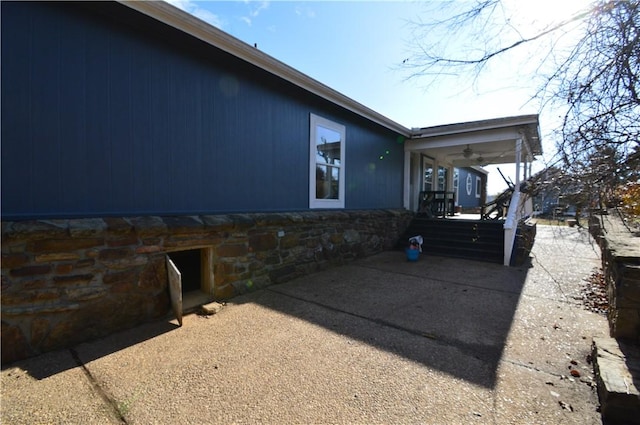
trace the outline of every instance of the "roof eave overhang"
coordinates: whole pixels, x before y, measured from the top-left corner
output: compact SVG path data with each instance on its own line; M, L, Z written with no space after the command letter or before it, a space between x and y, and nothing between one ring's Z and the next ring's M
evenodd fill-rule
M423 128L416 128L412 129L412 137L420 138L423 137L433 137L454 134L459 134L467 132L475 132L485 130L491 130L501 128L528 125L539 125L539 116L535 114L533 115L524 115L491 119L484 120L434 126Z
M485 131L507 130L508 129L517 130L522 133L532 155L537 156L542 154L542 149L539 125L539 115L534 114L532 115L524 115L458 123L422 128L416 128L412 129L412 139L435 139L455 135L459 136L469 133L477 133Z
M283 63L253 47L197 18L163 1L144 1L116 0L120 3L148 16L194 37L214 47L224 51L285 80L307 91L331 102L405 137L411 137L411 131L406 127L378 113L373 110Z

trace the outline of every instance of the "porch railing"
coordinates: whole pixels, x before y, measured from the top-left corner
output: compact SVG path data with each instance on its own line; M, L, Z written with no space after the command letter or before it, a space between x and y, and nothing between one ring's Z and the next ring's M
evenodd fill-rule
M531 216L533 209L531 196L527 193L512 189L504 192L504 198L496 202L483 206L482 217L483 220L504 220L504 253L503 264L508 266L510 264L518 227L521 220ZM422 191L419 195L419 201L418 214L431 218L451 216L455 215L455 192L439 191Z
M455 192L441 191L423 191L419 193L418 214L426 216L430 218L452 216L455 214Z
M481 220L501 220L506 218L513 197L514 191L514 187L510 187L500 194L493 200L481 206Z
M533 203L530 195L518 190L513 192L510 202L504 225L504 255L503 264L507 266L510 265L512 253L514 248L518 226L521 220L531 216L533 212Z
M503 265L510 265L517 234L518 226L521 221L531 216L533 212L532 198L528 190L527 182L523 182L518 189L508 181L509 188L499 195L492 201L486 204L481 207L481 220L504 220L503 228L504 230L504 252Z

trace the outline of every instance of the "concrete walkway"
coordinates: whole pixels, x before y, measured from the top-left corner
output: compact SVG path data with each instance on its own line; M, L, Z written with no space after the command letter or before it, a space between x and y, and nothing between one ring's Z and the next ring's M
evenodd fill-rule
M214 316L187 315L181 328L172 321L152 323L93 342L10 365L1 372L2 393L1 424L63 423L68 424L329 424L601 424L592 365L587 362L593 337L608 336L607 319L582 308L580 290L585 280L599 265L599 251L584 229L540 225L530 263L520 268L422 255L418 262L407 262L402 252L389 252L235 298Z

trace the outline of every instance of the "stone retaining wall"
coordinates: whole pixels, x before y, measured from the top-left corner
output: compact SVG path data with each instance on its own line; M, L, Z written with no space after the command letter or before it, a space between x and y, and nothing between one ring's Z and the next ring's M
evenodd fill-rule
M625 226L622 220L614 210L607 215L593 216L590 222L590 230L600 247L602 254L603 271L608 285L607 289L609 302L608 320L612 337L625 339L640 344L640 237Z
M512 252L512 257L510 262L510 266L522 266L528 259L534 244L537 231L537 223L533 220L526 220L520 222L517 227L516 238L513 251Z
M215 299L226 299L250 290L281 282L392 248L413 217L413 213L403 210L377 210L373 211L344 211L163 217L148 216L140 217L2 222L2 261L1 268L2 290L2 363L9 362L68 346L164 316L170 311L165 256L168 251L207 248L212 252L214 284L212 290Z

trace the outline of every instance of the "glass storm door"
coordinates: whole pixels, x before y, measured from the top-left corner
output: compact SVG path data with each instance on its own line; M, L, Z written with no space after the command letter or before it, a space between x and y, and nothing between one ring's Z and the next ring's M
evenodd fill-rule
M437 190L440 191L447 191L447 187L448 169L445 167L438 166L438 185Z
M433 164L429 158L423 157L422 159L423 181L423 191L433 191Z

